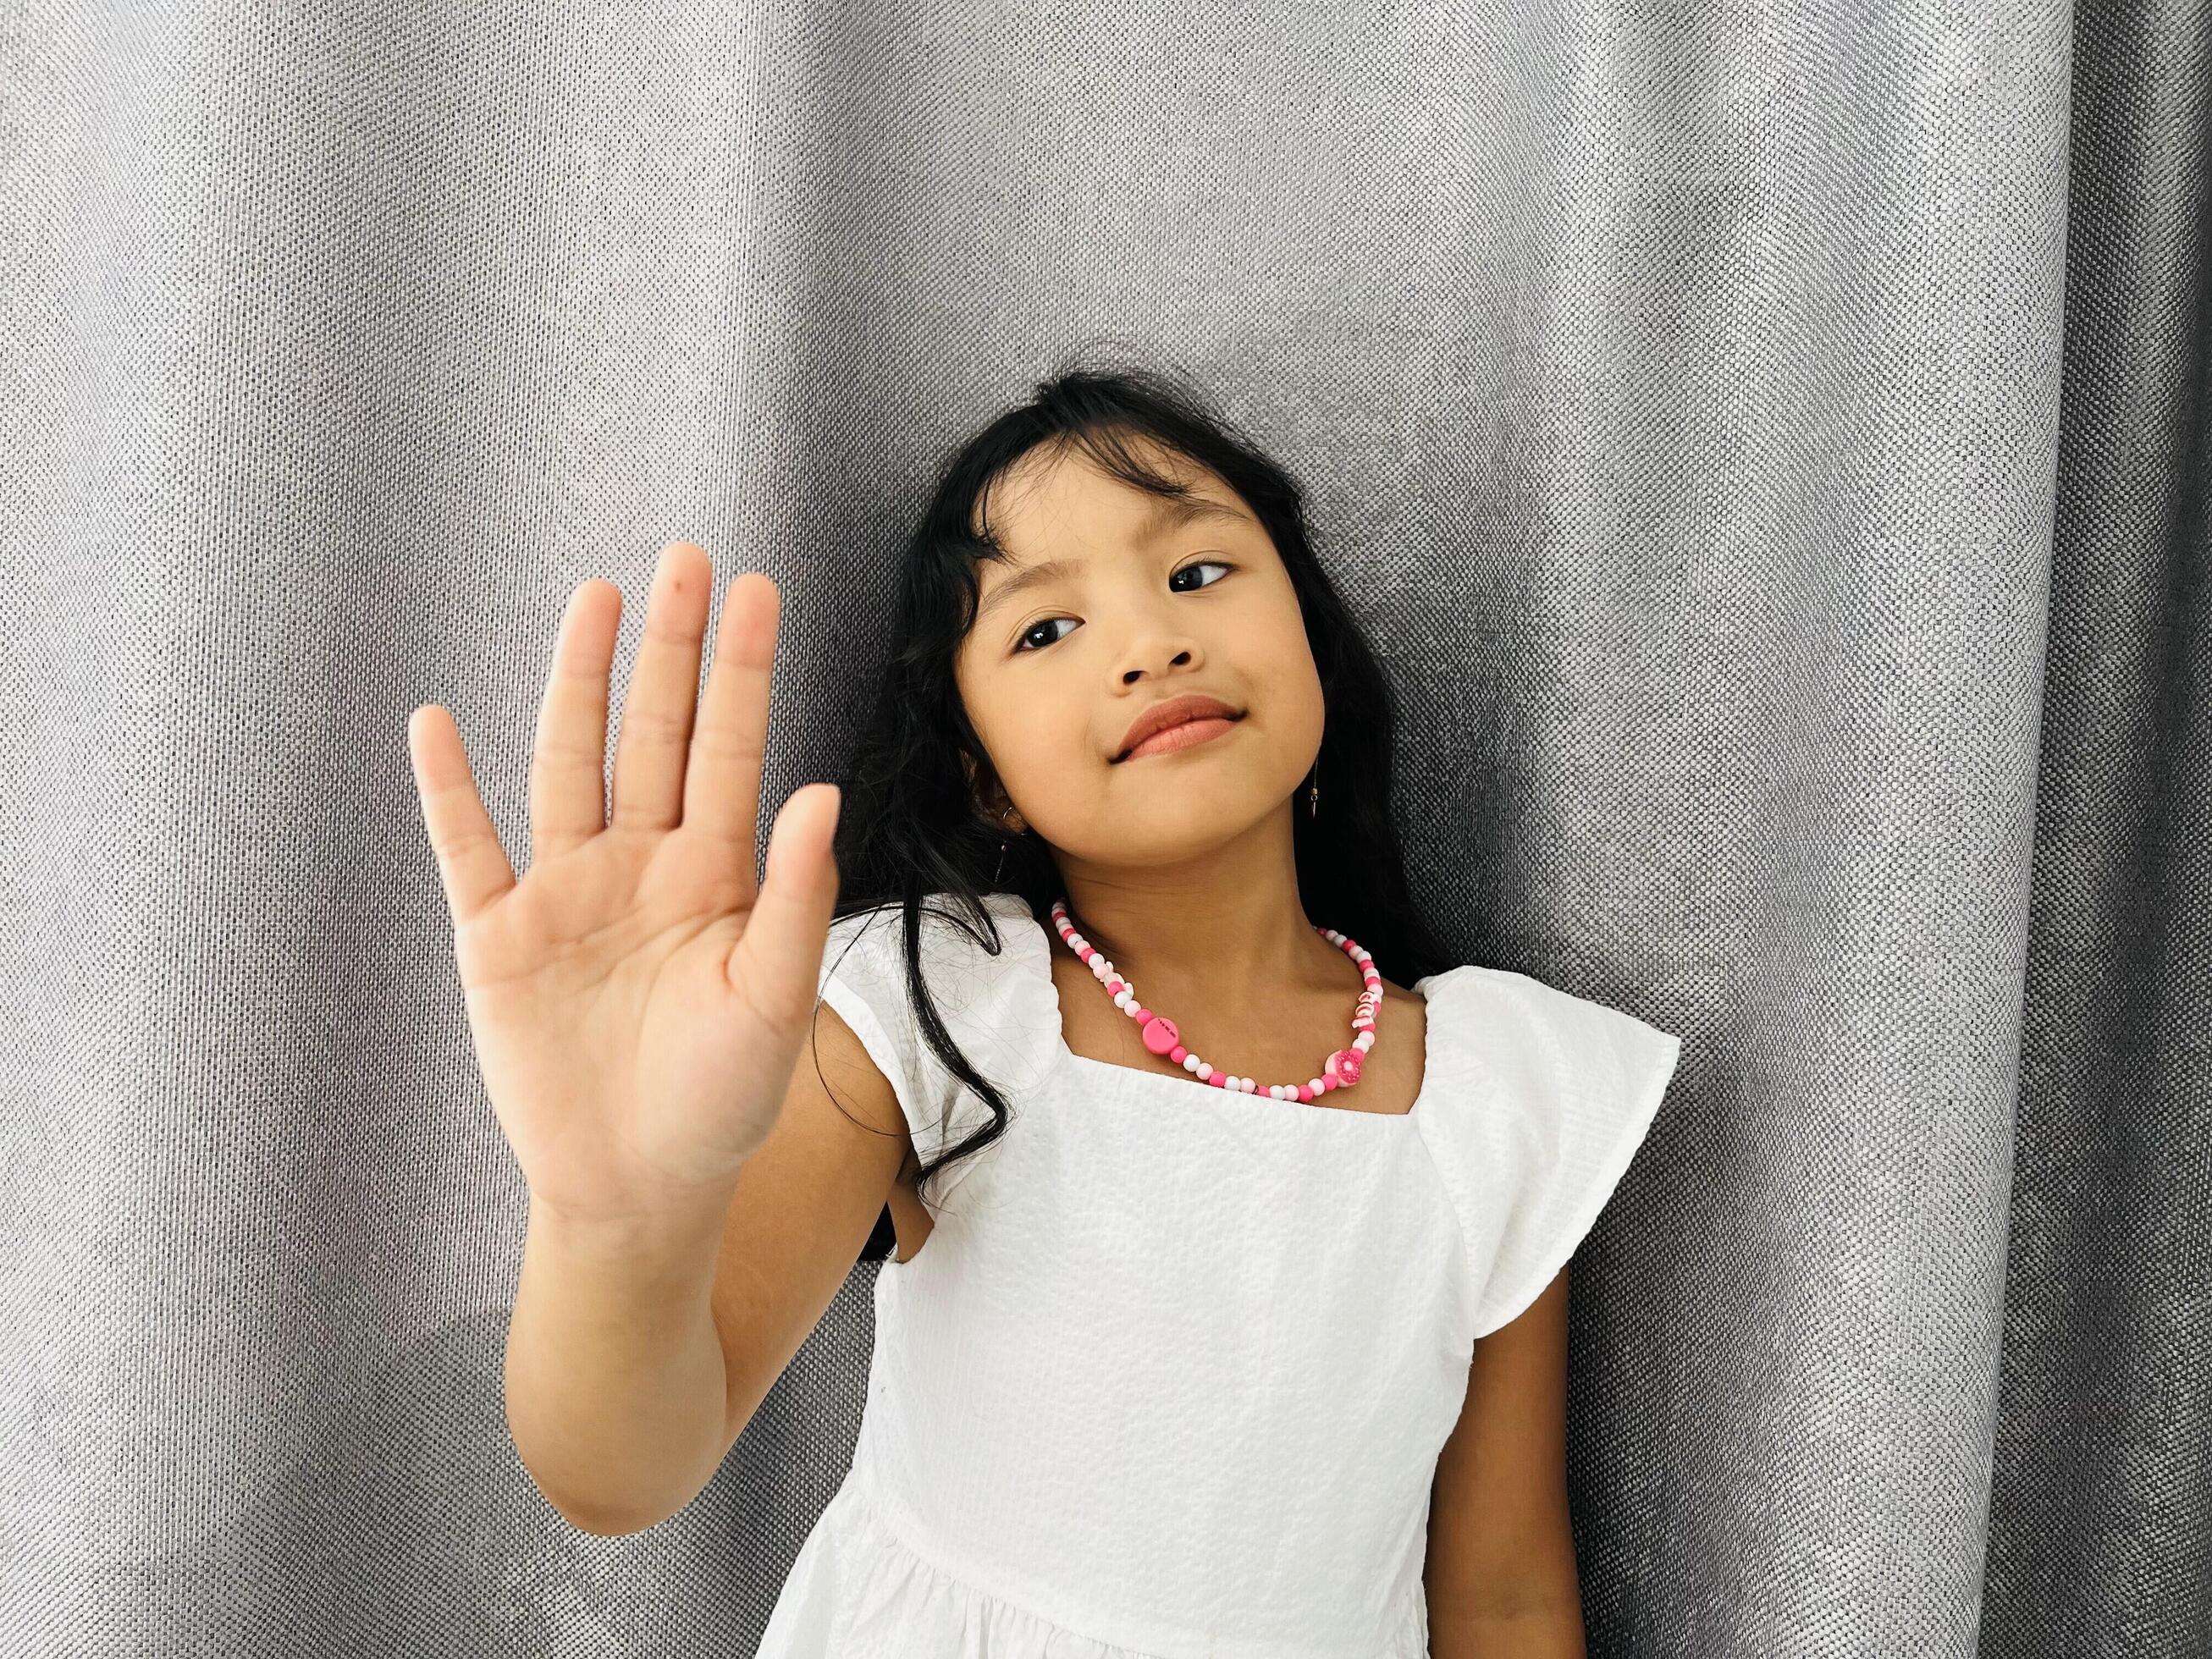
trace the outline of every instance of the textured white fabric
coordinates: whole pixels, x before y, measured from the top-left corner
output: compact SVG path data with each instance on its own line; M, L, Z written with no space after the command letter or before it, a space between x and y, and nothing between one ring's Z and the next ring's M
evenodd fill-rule
M1519 974L1468 964L1414 982L1430 1008L1424 1085L1409 1115L1377 1115L1228 1093L1189 1079L1077 1056L1063 1042L1047 931L1012 895L988 899L1004 947L994 957L951 920L924 915L925 974L952 1036L1010 1102L1007 1134L961 1165L918 1255L878 1270L873 1370L851 1471L799 1552L758 1650L758 1659L1051 1656L1418 1656L1427 1652L1422 1571L1433 1465L1463 1401L1474 1341L1525 1309L1572 1253L1643 1139L1680 1053L1676 1036ZM896 908L834 924L821 988L891 1081L924 1156L989 1118L922 1045L907 998Z

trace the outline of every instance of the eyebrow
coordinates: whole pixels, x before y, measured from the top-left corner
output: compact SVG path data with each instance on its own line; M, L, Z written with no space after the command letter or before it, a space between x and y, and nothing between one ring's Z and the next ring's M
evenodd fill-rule
M1243 511L1210 498L1196 495L1182 498L1166 498L1139 524L1132 540L1139 549L1148 547L1167 534L1196 523L1223 522L1246 525L1251 521ZM1056 556L1019 568L996 585L978 608L978 622L1005 602L1033 587L1075 573L1081 568L1079 561Z

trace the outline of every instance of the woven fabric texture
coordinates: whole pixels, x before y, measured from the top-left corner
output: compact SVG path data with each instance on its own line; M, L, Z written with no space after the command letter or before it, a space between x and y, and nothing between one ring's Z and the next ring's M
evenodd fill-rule
M2212 29L2203 5L2073 11L2058 0L1796 6L1184 5L106 7L16 0L0 27L0 1650L10 1655L715 1656L750 1653L794 1553L848 1466L866 1385L874 1267L857 1270L710 1486L660 1527L615 1540L569 1528L532 1486L505 1431L501 1368L526 1194L480 1085L405 745L412 708L452 708L512 857L527 855L527 749L563 600L591 575L624 587L618 710L658 550L690 538L729 576L764 568L785 594L766 808L833 768L879 647L890 559L937 459L1079 343L1105 336L1180 365L1311 485L1315 532L1401 689L1404 829L1421 893L1463 960L1526 973L1683 1035L1668 1107L1576 1262L1569 1464L1590 1652L1642 1659L2179 1657L2212 1650L2211 659L2205 517Z

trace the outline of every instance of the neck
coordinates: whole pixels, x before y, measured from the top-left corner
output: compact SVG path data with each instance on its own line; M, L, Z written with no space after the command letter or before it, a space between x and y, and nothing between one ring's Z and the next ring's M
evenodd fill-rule
M1060 866L1071 925L1134 985L1140 1000L1167 1013L1202 1005L1227 1017L1261 1018L1289 996L1340 993L1348 1005L1363 989L1358 967L1306 915L1298 894L1285 824L1283 856L1267 869L1200 865L1135 869ZM1050 942L1055 954L1069 953L1056 934Z

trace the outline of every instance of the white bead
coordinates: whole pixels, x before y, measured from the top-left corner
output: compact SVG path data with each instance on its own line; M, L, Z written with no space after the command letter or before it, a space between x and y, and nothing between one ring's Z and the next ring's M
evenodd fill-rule
M1131 1007L1134 1000L1130 992L1126 989L1115 994L1112 1000L1116 1006L1126 1012Z
M1210 1080L1215 1070L1210 1063L1200 1061L1195 1069L1196 1074L1201 1081Z
M1376 1040L1374 1032L1370 1030L1362 1031L1353 1041L1351 1046L1364 1053L1370 1050Z
M1241 1091L1247 1094L1256 1093L1256 1080L1249 1077L1242 1077L1240 1080Z
M1196 1056L1187 1050L1181 1066L1188 1072L1196 1072L1200 1063Z
M1316 1077L1309 1081L1307 1085L1312 1094L1317 1097L1325 1091L1326 1086L1324 1079L1319 1077Z

